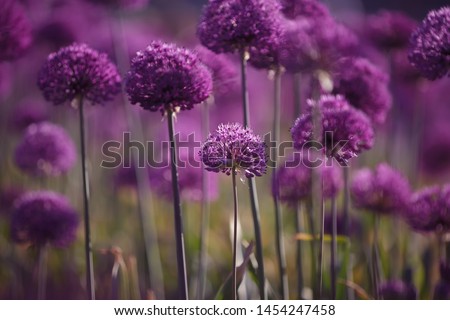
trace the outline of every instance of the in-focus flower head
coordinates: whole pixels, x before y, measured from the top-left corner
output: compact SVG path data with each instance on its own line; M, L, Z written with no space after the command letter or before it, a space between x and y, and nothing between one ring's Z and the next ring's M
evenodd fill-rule
M380 284L379 291L380 296L385 300L417 300L417 291L413 284L409 283L399 280L391 280Z
M204 6L200 22L197 29L197 34L202 44L213 52L220 53L228 52L232 53L240 50L249 49L258 41L265 39L266 43L271 42L267 40L278 34L274 32L278 27L278 16L277 12L280 8L278 0L209 0L207 4Z
M319 141L313 142L313 125L311 112L304 114L297 119L291 129L291 133L295 148L299 150L308 147L320 148L325 153L327 157L336 159L340 163L345 165L348 160L359 155L362 151L372 148L374 141L374 131L370 119L362 112L351 107L342 96L322 95L318 102L318 107L321 112L322 124L322 135ZM311 109L314 102L308 101Z
M78 223L78 217L76 212L70 204L68 199L62 195L51 191L38 191L36 192L29 192L25 194L16 201L14 211L11 218L11 235L14 241L20 243L25 243L38 246L49 244L58 247L64 247L68 246L75 240Z
M326 19L330 18L330 13L327 7L320 2L316 0L280 0L282 8L282 12L287 18L292 19L304 18L313 19Z
M57 176L65 173L72 168L75 163L76 157L76 150L73 141L63 128L57 125L46 122L35 124L28 127L24 134L15 151L15 163L19 168L30 175L41 176L49 175L53 176Z
M351 183L351 194L354 206L358 208L369 210L375 213L386 214L401 214L407 207L410 196L410 187L408 181L403 175L386 164L382 163L376 167L373 171L369 169L362 169L356 172Z
M435 80L449 75L450 65L450 6L445 6L438 10L430 11L419 27L412 33L410 40L410 48L408 57L411 64L419 70L424 77L430 80Z
M108 58L106 54L100 53L84 44L77 44L75 43L49 55L39 74L38 85L46 100L50 101L56 105L66 102L70 102L80 97L91 102L93 104L102 104L107 101L111 100L121 91L121 79L116 67Z
M392 104L392 98L389 89L389 77L382 71L365 58L344 58L339 61L337 69L333 76L333 85L334 83L333 93L344 95L351 105L367 114L374 123L383 124Z
M417 25L416 21L403 13L404 12L396 11L381 10L381 11L368 17L367 21L366 30L367 37L378 49L385 50L401 49L408 46L410 37Z
M213 91L215 97L225 95L238 89L238 83L237 72L235 64L227 57L223 55L218 55L202 46L197 46L195 49L201 61L210 71L212 76L213 84Z
M405 213L405 218L409 225L415 230L421 232L441 232L450 230L450 185L446 185L442 187L438 186L427 187L420 190L412 195L408 210Z
M23 7L15 0L2 0L0 3L0 61L10 60L14 60L20 57L30 45L32 41L31 30L31 26L25 14Z
M138 52L131 62L131 68L127 75L126 84L126 88L131 104L139 104L142 108L152 111L161 111L181 109L186 110L192 109L194 105L202 102L208 98L212 89L212 79L210 71L207 68L200 60L197 55L187 49L178 47L173 44L164 43L159 41L154 41L145 49Z
M206 170L214 172L223 172L230 176L233 169L242 173L247 177L261 176L266 173L267 167L267 157L265 149L265 144L259 136L255 135L251 129L245 128L236 122L231 124L221 124L214 133L210 134L202 147L200 154L202 161L205 166Z

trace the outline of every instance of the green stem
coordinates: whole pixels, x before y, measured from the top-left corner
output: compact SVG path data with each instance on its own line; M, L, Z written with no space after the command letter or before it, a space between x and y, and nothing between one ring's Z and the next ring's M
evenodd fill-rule
M304 281L303 276L302 250L302 244L301 240L297 240L296 243L296 258L297 280L297 298L300 299L302 298L303 285ZM301 208L301 204L298 200L295 205L295 212L296 230L296 234L298 234L302 233Z

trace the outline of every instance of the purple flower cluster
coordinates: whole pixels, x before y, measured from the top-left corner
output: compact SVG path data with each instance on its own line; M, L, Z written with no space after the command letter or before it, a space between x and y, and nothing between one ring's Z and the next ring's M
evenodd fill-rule
M330 14L328 8L317 0L280 0L282 8L282 12L287 18L292 19L305 18L319 20L330 18Z
M231 124L221 124L214 133L210 134L199 153L203 163L208 171L217 172L223 172L230 176L232 170L241 171L247 177L261 176L266 173L267 167L267 157L264 143L259 136L255 135L251 129L243 127L237 123Z
M232 52L251 48L261 41L265 43L271 43L277 35L277 30L279 27L279 18L277 12L279 8L278 0L209 0L203 10L202 16L197 30L197 34L202 44L209 49L217 53Z
M32 41L31 31L31 27L23 9L19 2L14 0L2 0L0 3L0 61L13 60L19 58L30 45Z
M11 221L11 235L14 241L20 243L25 243L39 246L49 244L58 247L65 247L71 244L75 240L78 224L78 217L76 212L70 204L68 199L62 195L51 191L40 191L36 192L30 192L25 194L17 200Z
M173 44L169 44L158 41L154 41L145 49L138 52L131 62L131 68L127 75L126 84L126 90L132 104L138 104L146 110L163 112L167 110L175 111L178 107L182 110L187 110L192 109L194 105L202 102L208 98L211 93L212 87L212 79L211 74L205 65L203 65L197 55L186 49L180 48Z
M405 218L409 225L415 230L421 232L446 231L450 230L450 185L446 185L442 187L436 186L424 188L421 190L413 194L408 209L405 213Z
M376 14L369 16L367 21L366 32L368 39L378 48L386 51L404 48L408 46L410 37L417 25L417 22L403 13L403 12L382 10Z
M407 207L410 196L410 187L408 181L403 175L386 164L383 163L377 166L375 170L363 169L356 172L351 185L351 194L354 207L361 208L372 211L373 213L388 214L398 214L404 211Z
M450 7L446 6L438 10L434 10L428 13L427 17L423 21L421 25L412 35L410 41L410 49L408 57L412 65L418 69L424 77L430 80L435 80L444 77L449 74L450 64Z
M89 101L93 104L101 104L114 98L121 90L121 79L116 67L108 58L106 54L102 54L84 44L74 44L63 48L56 52L49 55L39 74L38 85L46 99L57 105L68 101L71 102L75 99L81 97Z
M65 173L72 168L75 163L76 157L76 150L73 141L63 128L57 125L46 122L35 124L28 127L22 139L19 143L15 151L15 162L18 167L25 172L32 175L41 176L49 175L56 176Z
M334 84L333 93L345 96L349 103L354 107L361 110L368 115L371 120L375 123L380 124L384 122L392 104L392 98L388 88L389 77L383 72L369 61L363 58L343 58L338 64L337 70L333 76L333 82Z
M417 300L417 293L416 289L413 284L409 283L399 280L391 280L381 284L379 288L379 293L381 297L385 300Z
M318 102L318 107L321 112L322 124L322 135L318 143L322 144L319 147L324 151L327 157L334 158L339 162L344 164L350 159L358 155L364 150L372 148L374 141L374 133L370 119L362 112L351 107L342 96L322 95ZM300 149L310 146L315 146L313 140L313 121L311 112L308 112L297 119L291 129L291 133L295 148ZM309 100L310 106L314 103Z

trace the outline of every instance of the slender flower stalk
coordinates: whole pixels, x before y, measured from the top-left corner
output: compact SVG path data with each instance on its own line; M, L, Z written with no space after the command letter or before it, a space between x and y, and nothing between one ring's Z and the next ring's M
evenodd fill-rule
M350 173L350 167L348 166L343 167L344 187L343 211L344 227L344 234L349 236L350 232L350 183L349 179ZM354 295L354 290L350 286L346 286L347 299L354 300L355 296ZM351 280L352 267L350 261L346 265L346 272L347 280Z
M372 270L373 287L373 292L375 299L379 300L379 296L380 274L380 261L378 248L379 230L379 222L380 218L378 215L374 215L374 232L372 252L372 266L371 270Z
M82 178L83 186L83 208L85 239L86 276L88 297L91 300L95 300L95 290L94 275L93 258L91 238L91 230L89 206L89 181L87 165L86 166L87 158L86 153L85 126L83 96L78 97L79 124L80 142Z
M234 167L232 170L232 181L233 191L234 207L233 230L233 247L232 282L232 300L237 300L237 288L236 269L237 247L237 233L238 211L238 198L237 193L236 174L236 170Z
M332 222L332 230L331 253L331 285L332 299L334 300L336 299L337 279L337 202L334 196L331 200Z
M46 296L47 273L48 248L46 244L39 246L39 252L38 273L38 300L44 300Z
M257 273L258 279L258 286L261 299L266 300L267 298L267 293L265 289L265 276L263 256L262 245L262 239L260 223L260 218L259 205L257 191L253 178L248 178L250 196L250 200L254 229L256 249L256 257L258 265ZM247 86L247 69L248 53L246 50L242 50L240 54L241 74L242 97L244 126L248 127L250 126L249 109L249 96Z
M302 243L298 240L296 243L296 259L297 281L297 298L300 299L302 298L302 294L304 282L303 273L302 250ZM298 234L302 233L302 204L298 200L295 205L295 219L296 233Z

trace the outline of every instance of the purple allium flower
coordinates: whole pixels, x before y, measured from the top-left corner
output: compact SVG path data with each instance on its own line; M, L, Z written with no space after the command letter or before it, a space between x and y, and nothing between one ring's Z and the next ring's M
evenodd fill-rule
M19 2L14 0L2 0L0 3L0 61L18 59L30 45L32 40L31 33L31 27L23 9Z
M322 95L318 102L318 106L322 113L322 136L319 141L321 149L326 153L327 157L334 158L341 163L345 163L350 159L356 156L364 150L368 150L373 146L374 140L374 133L370 119L362 112L351 107L342 96ZM313 141L313 125L311 112L301 115L295 122L291 129L291 133L295 148L299 150L309 146L318 147ZM312 100L308 104L313 105Z
M110 100L121 91L121 79L116 67L108 58L106 54L100 53L84 44L74 44L63 48L56 52L49 55L39 74L38 85L46 99L57 105L68 101L71 102L80 96L94 104L101 104Z
M261 176L266 173L267 167L267 157L265 149L265 144L259 136L255 135L251 129L242 127L239 123L232 124L221 124L214 133L210 134L199 153L203 163L208 171L219 172L223 172L230 176L233 169L240 171L247 177Z
M386 164L382 163L377 166L373 171L369 169L362 169L356 172L352 180L350 189L354 207L361 208L382 214L397 214L403 212L407 206L410 196L410 187L408 181L403 175Z
M232 53L239 50L249 49L258 41L266 39L266 43L271 42L267 38L273 37L276 33L275 31L278 27L278 16L276 10L279 10L278 0L209 0L203 9L201 20L198 26L197 33L201 43L210 50L219 53L229 52Z
M445 231L450 229L450 184L443 187L436 186L424 188L412 195L410 204L408 209L404 214L406 220L411 227L415 230L421 232Z
M314 164L308 160L299 153L293 153L279 168L277 171L277 178L272 180L272 194L275 195L278 191L278 197L281 201L291 205L303 200L311 195L312 181L312 172ZM323 183L323 198L330 198L335 197L342 188L343 184L342 169L337 165L322 165L319 169L321 172Z
M282 13L288 18L294 20L298 18L319 19L325 19L330 18L330 13L327 7L318 1L316 0L280 0L282 8Z
M39 191L35 192L28 192L16 201L11 223L11 235L14 241L20 243L26 243L40 246L48 243L57 247L64 247L68 246L75 240L78 223L78 215L65 196L51 191Z
M379 291L380 296L385 300L417 300L417 293L416 289L413 284L409 283L399 280L390 280L380 284Z
M10 120L13 126L17 131L21 131L25 129L32 124L43 122L49 120L49 113L47 108L42 104L38 102L30 100L21 103L14 108L12 112Z
M334 69L337 60L344 56L351 55L358 43L357 36L347 28L331 19L318 20L308 19L303 19L296 21L285 22L281 48L280 57L280 61L287 71L294 73L299 72L313 72L319 69L329 71Z
M236 68L234 63L227 57L223 55L218 55L202 46L197 46L195 49L201 61L210 71L212 76L213 84L213 92L215 97L225 95L229 93L237 90L238 86L238 81Z
M410 37L417 25L416 21L403 13L399 11L393 11L383 10L367 18L366 32L368 39L379 49L388 51L394 49L399 49L407 47L409 42Z
M202 102L208 98L212 89L212 79L211 74L207 68L201 63L197 55L186 49L180 48L173 44L169 44L157 41L153 41L147 48L141 51L137 52L136 56L132 59L131 68L127 75L126 84L126 90L132 104L138 104L146 110L163 112L169 109L174 110L179 107L182 111L192 109L194 105Z
M25 172L32 175L41 176L49 175L53 176L57 176L65 173L72 168L75 163L76 157L76 150L73 141L63 128L51 123L45 122L38 124L34 124L28 127L23 137L15 151L15 162L18 167Z
M362 226L360 220L353 216L349 217L350 221L349 222L349 235L346 234L345 229L346 229L345 222L343 214L338 212L337 217L337 235L349 236L356 235L360 234L362 230ZM324 215L324 234L332 234L332 215L330 212Z
M412 65L418 69L424 77L430 80L435 80L448 75L450 66L450 6L445 6L438 10L434 10L428 13L427 17L423 21L420 27L413 32L410 39L410 49L408 57Z
M354 107L361 110L368 115L374 123L381 124L385 121L387 114L391 108L392 100L388 87L389 77L383 72L369 61L363 58L344 58L338 64L338 70L333 77L334 86L333 93L344 95L350 104Z

